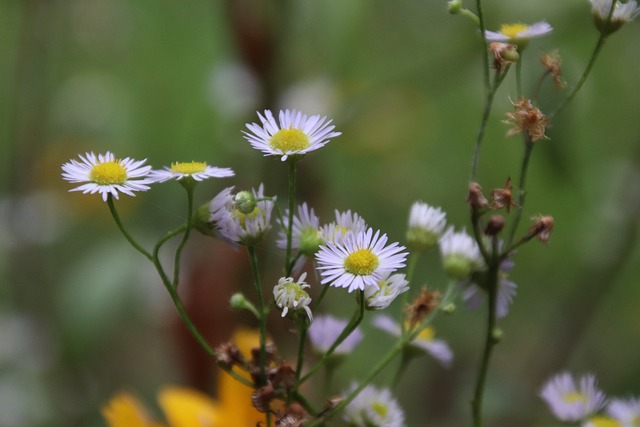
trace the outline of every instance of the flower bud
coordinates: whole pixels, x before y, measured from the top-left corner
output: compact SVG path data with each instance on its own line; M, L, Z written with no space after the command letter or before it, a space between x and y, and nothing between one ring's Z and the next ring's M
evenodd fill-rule
M459 14L462 8L462 1L460 0L450 0L447 5L448 6L448 10L450 14Z
M248 300L246 298L242 293L239 292L232 295L230 299L230 304L231 308L238 311L243 310L247 310L251 312L257 317L259 318L259 314L257 310L253 304Z
M485 234L489 236L496 236L501 232L505 225L505 220L503 216L499 215L494 215L489 218L489 220L485 229Z
M302 254L308 256L313 256L318 251L320 246L324 243L324 238L323 240L322 234L319 230L311 228L304 228L299 238L299 249Z
M234 202L235 206L241 213L245 214L249 214L254 211L257 205L255 197L251 192L247 191L241 191L236 194L234 198Z

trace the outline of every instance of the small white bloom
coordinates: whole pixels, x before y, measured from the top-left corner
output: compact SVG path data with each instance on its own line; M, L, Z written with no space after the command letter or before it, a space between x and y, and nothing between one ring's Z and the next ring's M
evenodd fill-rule
M226 188L216 195L209 205L210 221L219 232L222 237L233 243L239 243L247 245L253 245L260 241L263 236L270 228L271 215L274 203L273 200L264 199L264 191L262 183L257 190L253 189L252 193L257 201L255 207L251 213L243 213L236 207L234 202L233 187Z
M607 406L607 413L616 420L620 422L622 427L640 427L640 398L636 397L621 399L612 399Z
M118 192L133 196L135 191L145 191L150 188L147 184L153 183L147 178L152 166L143 166L147 159L137 161L129 158L117 159L112 153L107 151L104 155L100 153L96 156L93 152L87 153L83 156L79 155L81 161L71 160L62 166L63 173L62 178L71 183L85 183L69 191L80 191L84 193L100 193L104 202L110 194L118 200Z
M322 233L320 229L319 219L315 214L313 208L309 208L305 202L300 206L298 206L298 214L293 216L293 222L291 244L292 250L299 250L305 255L309 256L315 254L320 246L323 242ZM288 227L288 211L286 211L284 219L283 229L279 233L279 238L276 243L279 248L285 250L287 243L287 237L285 231Z
M325 242L330 242L339 243L348 232L359 233L366 230L367 226L363 218L356 213L350 210L343 212L336 210L335 213L336 220L322 227L322 236Z
M425 327L411 343L411 345L425 352L434 358L445 367L449 367L453 359L453 353L446 341L434 338L435 334L433 328ZM402 333L400 325L387 315L376 315L373 320L373 325L378 328L394 336L400 337Z
M438 241L446 225L446 213L442 211L439 207L432 207L425 203L417 201L411 207L408 224L407 239L409 249L419 251L427 250L434 246Z
M149 178L155 182L163 182L172 179L180 180L188 177L192 178L196 181L201 181L210 178L217 178L234 176L233 170L229 168L222 168L209 166L204 162L180 162L172 163L171 166L166 166L161 170L150 171Z
M593 415L603 408L606 402L606 398L603 392L598 389L595 376L590 374L580 378L578 388L573 378L569 373L563 372L553 377L546 382L540 393L541 398L546 402L550 409L557 418L562 421L582 421Z
M278 283L273 290L274 299L278 307L282 309L282 317L285 317L289 310L297 310L304 309L309 318L310 321L313 320L312 312L308 306L312 301L308 293L305 289L311 286L304 282L307 274L304 272L296 282L292 277L284 277L279 279Z
M366 308L370 310L381 310L389 306L396 298L400 294L409 290L408 282L405 278L405 274L395 274L391 275L388 273L382 276L384 277L374 286L365 287L364 294Z
M369 384L345 407L343 419L350 425L357 427L401 427L405 426L405 416L403 411L388 389L379 389ZM346 394L348 395L356 389L357 385L354 384Z
M467 234L464 230L460 232L455 232L451 226L440 239L439 242L440 250L445 270L451 277L459 280L468 277L472 272L481 268L484 264L477 244L473 238Z
M532 38L540 37L551 33L554 29L545 21L541 21L529 26L521 23L513 24L503 24L498 32L485 30L485 36L488 41L501 42L510 42L515 44L528 42Z
M610 22L607 27L607 21L612 5L612 0L589 0L592 7L592 15L597 28L602 31L604 31L608 34L615 32L617 30L623 25L629 21L640 15L640 8L635 0L631 0L624 3L620 1L616 2Z
M396 242L385 247L388 239L386 234L380 235L380 231L376 231L375 235L370 227L366 232L353 233L349 232L340 243L328 242L322 246L316 255L319 270L322 277L321 283L337 287L348 288L349 293L356 289L363 290L369 286L376 286L384 274L393 272L397 269L405 266L407 252L402 252L405 248Z
M333 132L334 127L327 118L314 115L309 117L296 110L284 110L279 112L279 124L275 119L270 110L264 110L264 116L258 113L261 124L251 123L246 125L250 132L243 131L244 136L250 143L253 148L263 152L267 156L280 156L283 162L290 156L299 156L320 148L327 144L331 138L339 136L340 132Z
M329 315L321 315L316 317L308 330L309 337L314 348L321 353L326 353L349 323L345 320L339 319ZM356 328L353 332L338 345L334 351L334 354L350 354L363 338L360 328Z

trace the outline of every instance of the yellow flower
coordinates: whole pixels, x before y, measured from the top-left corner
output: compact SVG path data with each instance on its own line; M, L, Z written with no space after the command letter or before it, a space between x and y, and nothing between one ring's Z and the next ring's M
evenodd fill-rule
M158 398L159 404L165 416L166 423L160 423L153 420L138 399L127 393L120 393L115 396L102 408L102 413L109 427L244 427L253 425L264 424L265 416L254 408L251 403L252 389L235 380L229 375L222 374L218 383L218 397L217 401L198 391L182 387L166 387L159 394ZM246 358L250 358L250 351L259 345L259 335L255 330L239 329L234 334L231 341L235 343ZM244 376L248 379L248 375L242 371L237 373Z

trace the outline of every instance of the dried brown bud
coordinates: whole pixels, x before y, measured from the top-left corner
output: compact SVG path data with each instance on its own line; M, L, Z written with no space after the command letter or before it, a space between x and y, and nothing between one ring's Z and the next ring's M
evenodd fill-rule
M422 319L435 309L439 303L441 294L437 291L429 291L425 288L422 288L421 292L405 310L407 318L409 323L409 327L412 329L422 321Z
M549 216L538 215L538 216L531 218L534 223L528 230L530 237L536 236L542 243L547 243L550 238L551 233L553 229L554 223L553 217Z
M555 89L564 89L567 85L566 81L562 78L561 59L557 49L553 51L551 52L543 52L541 56L541 62L546 69L549 74L551 74L554 84Z
M265 344L265 353L266 357L267 365L275 361L276 357L277 351L275 344L271 341L267 341ZM251 349L251 358L252 356L251 364L257 366L260 362L260 347L256 347Z
M485 234L489 236L495 236L501 232L505 225L505 220L503 216L499 215L494 215L489 218L485 231Z
M491 207L494 209L506 208L507 213L510 213L510 207L520 207L513 201L511 180L512 179L508 178L505 185L502 189L492 189L490 193L490 197L492 201Z
M519 56L516 45L510 43L494 42L489 45L489 49L494 59L493 66L500 73L506 66L511 64L519 59Z
M325 406L318 415L318 418L322 416L332 410L345 399L343 396L337 396L327 400L327 402Z
M276 413L276 427L302 427L304 424L305 416L305 412L301 405L294 403L289 406L281 410Z
M291 388L295 383L295 371L291 365L284 361L281 365L274 369L273 376L271 380L274 385L277 386L281 384L287 388Z
M235 364L244 364L245 362L244 358L241 352L238 347L234 344L230 342L226 342L218 346L215 351L217 364L224 369L228 369L232 368Z
M509 125L514 126L507 132L507 136L512 136L521 133L526 132L531 141L535 142L542 139L548 139L545 132L549 119L543 114L541 110L533 106L530 100L522 97L513 104L515 112L506 114L507 118L503 123Z
M253 406L260 412L264 413L270 410L270 403L273 399L275 395L275 391L273 386L269 384L256 390L252 394L251 398Z
M472 182L469 187L467 201L473 209L483 209L488 208L489 204L487 200L483 195L481 186L476 182Z

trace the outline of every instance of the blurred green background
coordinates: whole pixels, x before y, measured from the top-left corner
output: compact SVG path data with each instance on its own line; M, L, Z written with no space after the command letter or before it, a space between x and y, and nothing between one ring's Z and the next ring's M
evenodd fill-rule
M395 240L403 240L409 206L418 199L443 208L457 227L468 226L466 192L472 149L483 103L480 39L470 20L448 14L445 1L329 0L183 0L6 0L0 3L0 151L0 426L102 426L99 409L117 390L131 390L153 408L155 393L165 384L186 384L215 393L215 369L180 326L172 306L151 266L120 237L101 198L66 192L71 187L60 178L60 165L79 153L112 151L121 157L147 158L156 169L173 161L203 160L213 165L234 168L236 178L201 184L196 203L205 203L227 184L245 187L266 183L267 193L286 198L286 167L252 149L240 134L246 122L257 121L255 110L289 108L331 116L342 136L300 162L299 197L312 203L324 223L333 220L333 209L356 211ZM598 374L602 388L611 396L640 395L640 254L636 240L640 207L639 24L631 23L610 38L585 87L548 130L549 141L538 142L531 162L525 218L541 213L552 215L557 223L549 246L533 243L519 251L511 278L520 286L510 315L501 322L505 335L492 361L486 399L487 426L546 426L555 423L537 394L543 381L561 369ZM448 340L456 355L452 369L445 370L426 357L414 363L396 391L412 425L457 426L470 425L470 398L482 346L484 312L470 312L462 307L452 316L437 319L438 336ZM524 56L524 87L529 94L543 70L537 58L542 50L560 49L568 85L575 85L598 38L585 0L484 1L488 28L495 29L504 22L549 20L555 32L532 42ZM229 310L226 300L239 287L252 296L245 253L196 235L185 253L183 296L194 317L214 345L228 338L233 326L249 320ZM519 137L507 138L502 120L516 94L512 75L508 77L496 100L480 164L479 181L487 192L518 174L523 149ZM125 196L117 203L127 225L147 246L184 220L184 201L178 185L165 184L133 199ZM365 324L366 339L337 377L336 394L365 372L393 341ZM421 259L413 286L442 286L444 281L435 252ZM323 309L346 318L354 305L342 290L332 290ZM267 242L261 250L266 280L275 283L282 257ZM271 325L285 357L291 346L290 325L275 315ZM539 107L548 112L563 98L546 83L540 96ZM394 366L376 382L383 386Z

